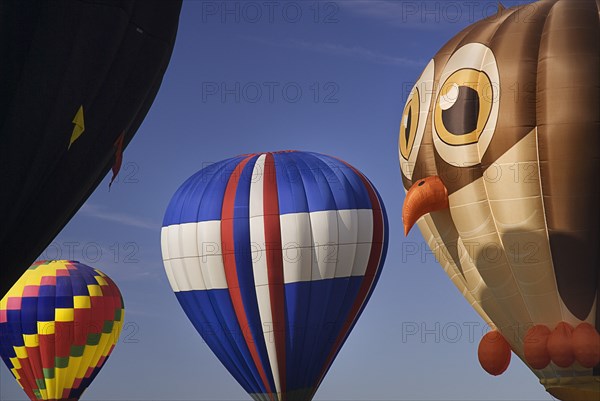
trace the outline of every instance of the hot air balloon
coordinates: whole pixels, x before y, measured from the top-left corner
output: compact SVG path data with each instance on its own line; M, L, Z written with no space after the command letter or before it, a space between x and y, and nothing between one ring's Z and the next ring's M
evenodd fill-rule
M108 358L116 344L121 330L124 314L123 302L118 288L111 279L98 270L75 261L58 260L35 262L23 275L0 302L0 355L20 385L32 401L43 400L77 400L94 379Z
M499 374L508 367L511 350L524 361L552 395L563 400L600 399L600 258L599 235L600 173L600 41L599 2L592 0L544 0L507 10L500 6L497 14L473 24L451 39L430 61L408 97L400 126L399 155L405 194L403 217L406 233L416 223L441 264L459 290L496 332L483 338L479 348L480 363L490 373Z
M363 310L378 280L387 250L387 222L383 204L376 190L366 177L355 168L337 158L309 152L286 151L244 155L221 161L201 170L190 178L177 190L166 211L161 236L163 260L168 279L183 309L205 341L230 373L255 400L310 401Z
M158 91L174 45L181 1L143 0L62 1L58 2L8 0L0 3L0 161L0 187L7 193L0 198L0 251L3 261L0 296L4 295L82 205L112 166L117 173L123 150L131 140L147 113Z

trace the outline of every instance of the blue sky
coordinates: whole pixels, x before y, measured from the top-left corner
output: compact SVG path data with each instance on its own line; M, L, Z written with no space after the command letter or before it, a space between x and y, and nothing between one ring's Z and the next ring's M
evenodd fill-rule
M222 2L185 1L175 51L157 99L125 154L119 179L108 192L108 176L40 258L72 258L103 270L115 280L123 293L127 309L122 337L106 366L83 397L88 400L247 400L247 396L211 353L180 308L163 272L160 250L160 231L163 214L174 191L187 177L208 164L242 153L287 149L310 150L334 155L348 161L367 175L379 190L387 207L391 229L387 261L378 286L363 315L318 392L315 400L551 400L525 365L515 356L506 374L492 378L478 366L477 345L486 328L431 256L417 229L404 239L401 221L403 194L397 155L397 133L404 102L412 84L438 49L463 27L493 12L494 1L446 2L354 1L330 2L227 2L227 13ZM0 370L0 400L27 399L3 364Z

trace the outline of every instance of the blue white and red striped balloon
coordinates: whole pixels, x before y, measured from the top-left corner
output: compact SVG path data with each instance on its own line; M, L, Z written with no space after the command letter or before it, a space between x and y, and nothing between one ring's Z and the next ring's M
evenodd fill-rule
M242 155L210 165L189 178L175 193L166 211L161 236L163 259L169 281L183 309L211 349L232 375L255 400L310 400L313 396L368 301L380 274L387 248L387 219L381 198L369 180L355 168L336 158L316 153L288 151L282 152Z

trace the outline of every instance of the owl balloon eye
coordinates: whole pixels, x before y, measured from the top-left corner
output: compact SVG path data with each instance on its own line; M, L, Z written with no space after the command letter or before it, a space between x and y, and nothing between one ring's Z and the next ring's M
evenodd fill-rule
M489 78L484 72L471 69L462 69L452 74L444 83L436 101L434 116L435 129L441 139L446 143L452 145L463 145L477 142L487 122L492 107L493 97L493 88Z
M419 120L420 98L418 89L413 89L407 101L402 117L399 137L401 155L406 159L408 159L412 150L414 143Z
M432 60L427 66L419 79L409 94L401 119L399 137L399 149L401 168L404 175L412 180L412 174L425 129L427 118L433 97L434 61Z
M437 93L432 115L433 120L434 142L437 152L446 162L464 167L474 165L480 162L480 157L488 147L494 132L498 114L500 89L498 69L495 58L491 50L484 45L477 43L471 43L461 48L450 58L441 75L440 81L441 85Z

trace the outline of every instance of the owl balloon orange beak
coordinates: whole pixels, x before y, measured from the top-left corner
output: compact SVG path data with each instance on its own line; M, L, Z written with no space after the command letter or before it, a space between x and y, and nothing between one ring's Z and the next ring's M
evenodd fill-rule
M405 231L406 236L419 218L428 213L449 208L448 192L442 180L437 176L430 176L414 183L407 193L403 207L402 217Z

